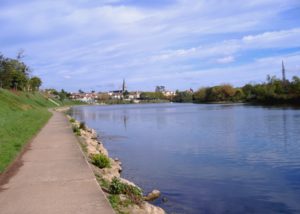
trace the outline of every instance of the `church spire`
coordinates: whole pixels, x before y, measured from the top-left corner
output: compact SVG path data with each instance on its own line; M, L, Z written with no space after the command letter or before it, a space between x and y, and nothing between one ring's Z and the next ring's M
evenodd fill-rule
M282 81L285 82L286 82L286 78L285 69L284 61L282 59Z
M125 79L123 79L122 90L122 92L125 92L126 90L126 86Z

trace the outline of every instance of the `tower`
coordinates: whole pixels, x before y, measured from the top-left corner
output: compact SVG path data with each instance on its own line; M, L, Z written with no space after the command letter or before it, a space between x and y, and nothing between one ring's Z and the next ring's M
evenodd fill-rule
M122 90L123 94L126 90L126 86L125 79L123 79Z
M286 79L285 68L284 61L282 61L282 80L285 84L286 81Z

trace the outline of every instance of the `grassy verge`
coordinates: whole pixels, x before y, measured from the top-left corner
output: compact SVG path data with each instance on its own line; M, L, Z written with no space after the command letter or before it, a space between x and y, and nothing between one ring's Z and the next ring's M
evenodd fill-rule
M50 107L55 107L53 103L44 98L43 94L37 93L11 92L6 90L0 89L0 173L2 173L7 167L16 157L20 152L24 146L42 127L48 120L51 116L51 114L47 109Z

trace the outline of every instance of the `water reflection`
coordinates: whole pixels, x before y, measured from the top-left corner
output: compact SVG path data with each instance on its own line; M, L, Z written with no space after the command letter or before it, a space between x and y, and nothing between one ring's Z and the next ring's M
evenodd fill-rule
M167 204L160 201L154 202L162 206L171 213L300 213L300 187L300 111L296 109L282 108L271 108L243 105L223 105L163 104L161 105L127 105L96 107L77 107L73 109L72 113L77 119L86 121L88 125L94 128L102 134L104 142L112 156L117 156L122 160L124 168L124 176L132 180L148 191L158 187L168 199Z

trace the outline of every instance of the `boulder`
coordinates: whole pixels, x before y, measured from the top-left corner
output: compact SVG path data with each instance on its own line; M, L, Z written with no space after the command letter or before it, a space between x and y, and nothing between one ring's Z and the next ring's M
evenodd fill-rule
M159 190L154 190L151 192L146 196L143 198L147 201L152 201L160 197L161 194Z
M128 212L132 214L165 214L165 211L161 208L153 205L149 203L146 202L142 204L142 206L133 205L129 207L128 208Z

